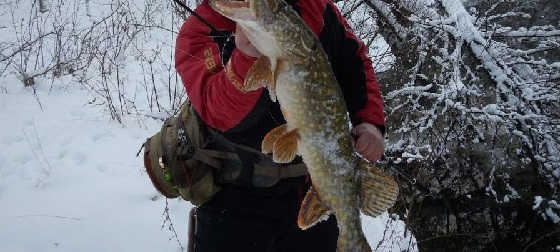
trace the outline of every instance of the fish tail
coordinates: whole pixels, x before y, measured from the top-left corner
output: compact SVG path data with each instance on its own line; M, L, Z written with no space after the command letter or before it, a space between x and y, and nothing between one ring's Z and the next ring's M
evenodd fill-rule
M338 239L337 248L337 252L373 252L368 242L363 234L360 229L358 234L353 235L345 232L341 232Z

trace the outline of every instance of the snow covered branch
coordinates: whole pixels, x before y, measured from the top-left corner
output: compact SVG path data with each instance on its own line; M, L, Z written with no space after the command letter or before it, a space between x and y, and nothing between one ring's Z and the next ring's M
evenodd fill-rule
M396 59L392 73L386 73L383 81L388 114L389 132L387 165L399 169L413 169L414 176L440 198L443 193L457 197L478 191L488 192L498 204L515 201L531 201L536 192L556 200L560 199L560 125L560 83L558 74L560 58L560 31L557 24L560 17L549 16L548 23L532 18L540 9L530 9L537 3L518 1L466 1L454 0L418 1L412 6L407 0L372 0L365 2L375 12L382 35L387 40ZM538 179L522 184L516 174L521 170L528 173L535 172ZM546 191L524 192L527 183L546 183ZM537 1L541 6L552 2Z

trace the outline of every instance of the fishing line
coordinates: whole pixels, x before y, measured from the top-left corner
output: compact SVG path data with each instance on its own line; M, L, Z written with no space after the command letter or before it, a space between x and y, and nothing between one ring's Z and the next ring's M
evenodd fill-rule
M172 0L176 3L188 11L189 13L197 18L206 25L214 32L219 33L219 31L209 22L205 19L203 18L185 4L179 0Z
M225 66L225 62L223 62L224 58L225 50L224 50L228 42L230 42L232 37L233 37L230 32L225 31L221 31L219 30L208 21L199 15L180 0L173 0L175 3L184 8L188 12L192 15L194 16L211 29L212 33L217 34L214 36L210 36L214 38L220 37L225 38L226 38L226 40L223 45L220 51L222 62L222 65Z
M408 174L396 168L392 167L391 166L390 170L393 171L406 180L410 185L426 195L431 196L433 193L426 187L422 185L417 182L416 178L414 178Z

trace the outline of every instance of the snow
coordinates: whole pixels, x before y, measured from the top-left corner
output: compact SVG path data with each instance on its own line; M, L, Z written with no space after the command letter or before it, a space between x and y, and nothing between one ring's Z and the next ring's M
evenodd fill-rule
M8 85L8 94L0 94L0 119L2 123L0 134L0 149L4 150L0 155L0 201L3 209L0 215L0 226L9 228L0 228L0 241L5 251L177 251L178 243L168 240L173 234L161 230L165 200L157 194L143 170L141 160L135 156L139 146L159 126L154 122L146 121L146 128L133 122L126 126L109 121L105 112L98 107L87 105L89 94L85 91L67 86L63 88L53 86L52 90L44 83L39 83L37 92L43 111L29 88L22 88L18 80L3 79L2 83ZM172 199L169 203L170 214L180 237L186 237L185 224L190 204Z
M174 33L164 29L153 29L137 35L137 41L122 48L122 54L115 54L117 67L121 72L120 81L115 81L115 75L107 75L108 83L101 82L95 60L84 75L89 83L78 83L75 78L67 77L50 79L50 75L38 76L34 87L24 87L17 72L10 68L0 74L0 176L0 227L1 251L181 251L187 244L188 213L192 207L190 203L176 199L166 200L156 192L143 168L143 159L136 154L144 140L159 130L163 119L177 102L171 92L185 92L173 83L168 86L167 82L176 78L173 68ZM112 11L109 0L85 0L86 8L78 9L75 1L65 1L62 9L40 17L39 30L46 32L57 23L76 24L78 30L87 27ZM415 240L405 236L405 227L402 221L393 219L386 213L377 218L362 216L363 230L372 247L379 247L378 251L400 251ZM0 1L0 29L6 33L0 40L0 45L21 39L25 26L20 26L17 35L12 29L12 14L16 20L29 18L30 2ZM167 3L158 3L149 10L154 20L136 20L140 25L173 27L172 15L160 15L171 11ZM114 85L107 90L115 101L124 98L124 112L121 116L122 124L110 119L111 115L99 92L104 84ZM133 6L142 15L142 8L155 2L130 0ZM43 46L44 55L49 60L52 43L47 41ZM172 232L164 214L166 206L177 237ZM47 1L49 10L55 11L58 3ZM155 103L161 110L149 110ZM152 90L151 81L158 83ZM26 69L32 73L38 69Z
M39 82L36 91L38 99L34 96L32 88L24 88L16 78L0 78L0 86L6 86L8 92L0 94L0 118L2 122L0 133L0 163L0 202L3 207L0 216L0 226L9 228L0 228L0 242L4 251L180 251L180 246L166 226L162 229L165 199L156 192L143 168L142 158L136 158L136 152L145 139L160 128L159 120L131 118L123 124L110 121L104 107L88 104L91 94L73 83L50 85L45 82ZM187 217L192 205L185 201L169 200L169 213L182 246L187 244ZM378 218L363 216L363 229L371 245L375 247L382 238L389 216L385 214ZM397 244L408 244L408 239L400 240L393 238L380 245L383 251L399 251ZM402 222L389 226L393 233L403 232L404 227Z
M533 206L533 210L537 209L541 204L543 200L544 199L540 196L535 196L535 201Z
M548 218L550 218L552 222L556 224L560 223L560 216L555 213L551 208L547 208L545 211L546 214Z
M509 31L503 31L499 30L498 33L500 36L515 37L548 37L559 36L560 34L560 30L546 30L546 28L541 30L534 29L529 31L524 28L516 31L507 30Z
M407 36L405 31L407 29L400 25L396 17L391 12L390 5L381 1L376 0L372 0L364 2L373 8L374 8L385 16L390 24L396 31L397 36L402 40L406 40Z
M549 200L545 199L541 196L535 196L534 204L533 206L533 210L537 210L541 215L543 219L552 221L552 222L556 224L560 223L560 217L558 213L557 213L560 209L560 204L559 204L554 200ZM543 201L544 202L545 202L544 206L542 206Z

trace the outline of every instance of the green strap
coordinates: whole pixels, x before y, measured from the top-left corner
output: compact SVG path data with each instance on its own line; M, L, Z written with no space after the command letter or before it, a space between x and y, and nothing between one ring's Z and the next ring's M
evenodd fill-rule
M205 163L215 168L220 169L222 168L222 161L219 159L224 159L239 160L239 157L234 153L218 151L214 150L204 149L197 149L194 154L193 157L195 159Z

